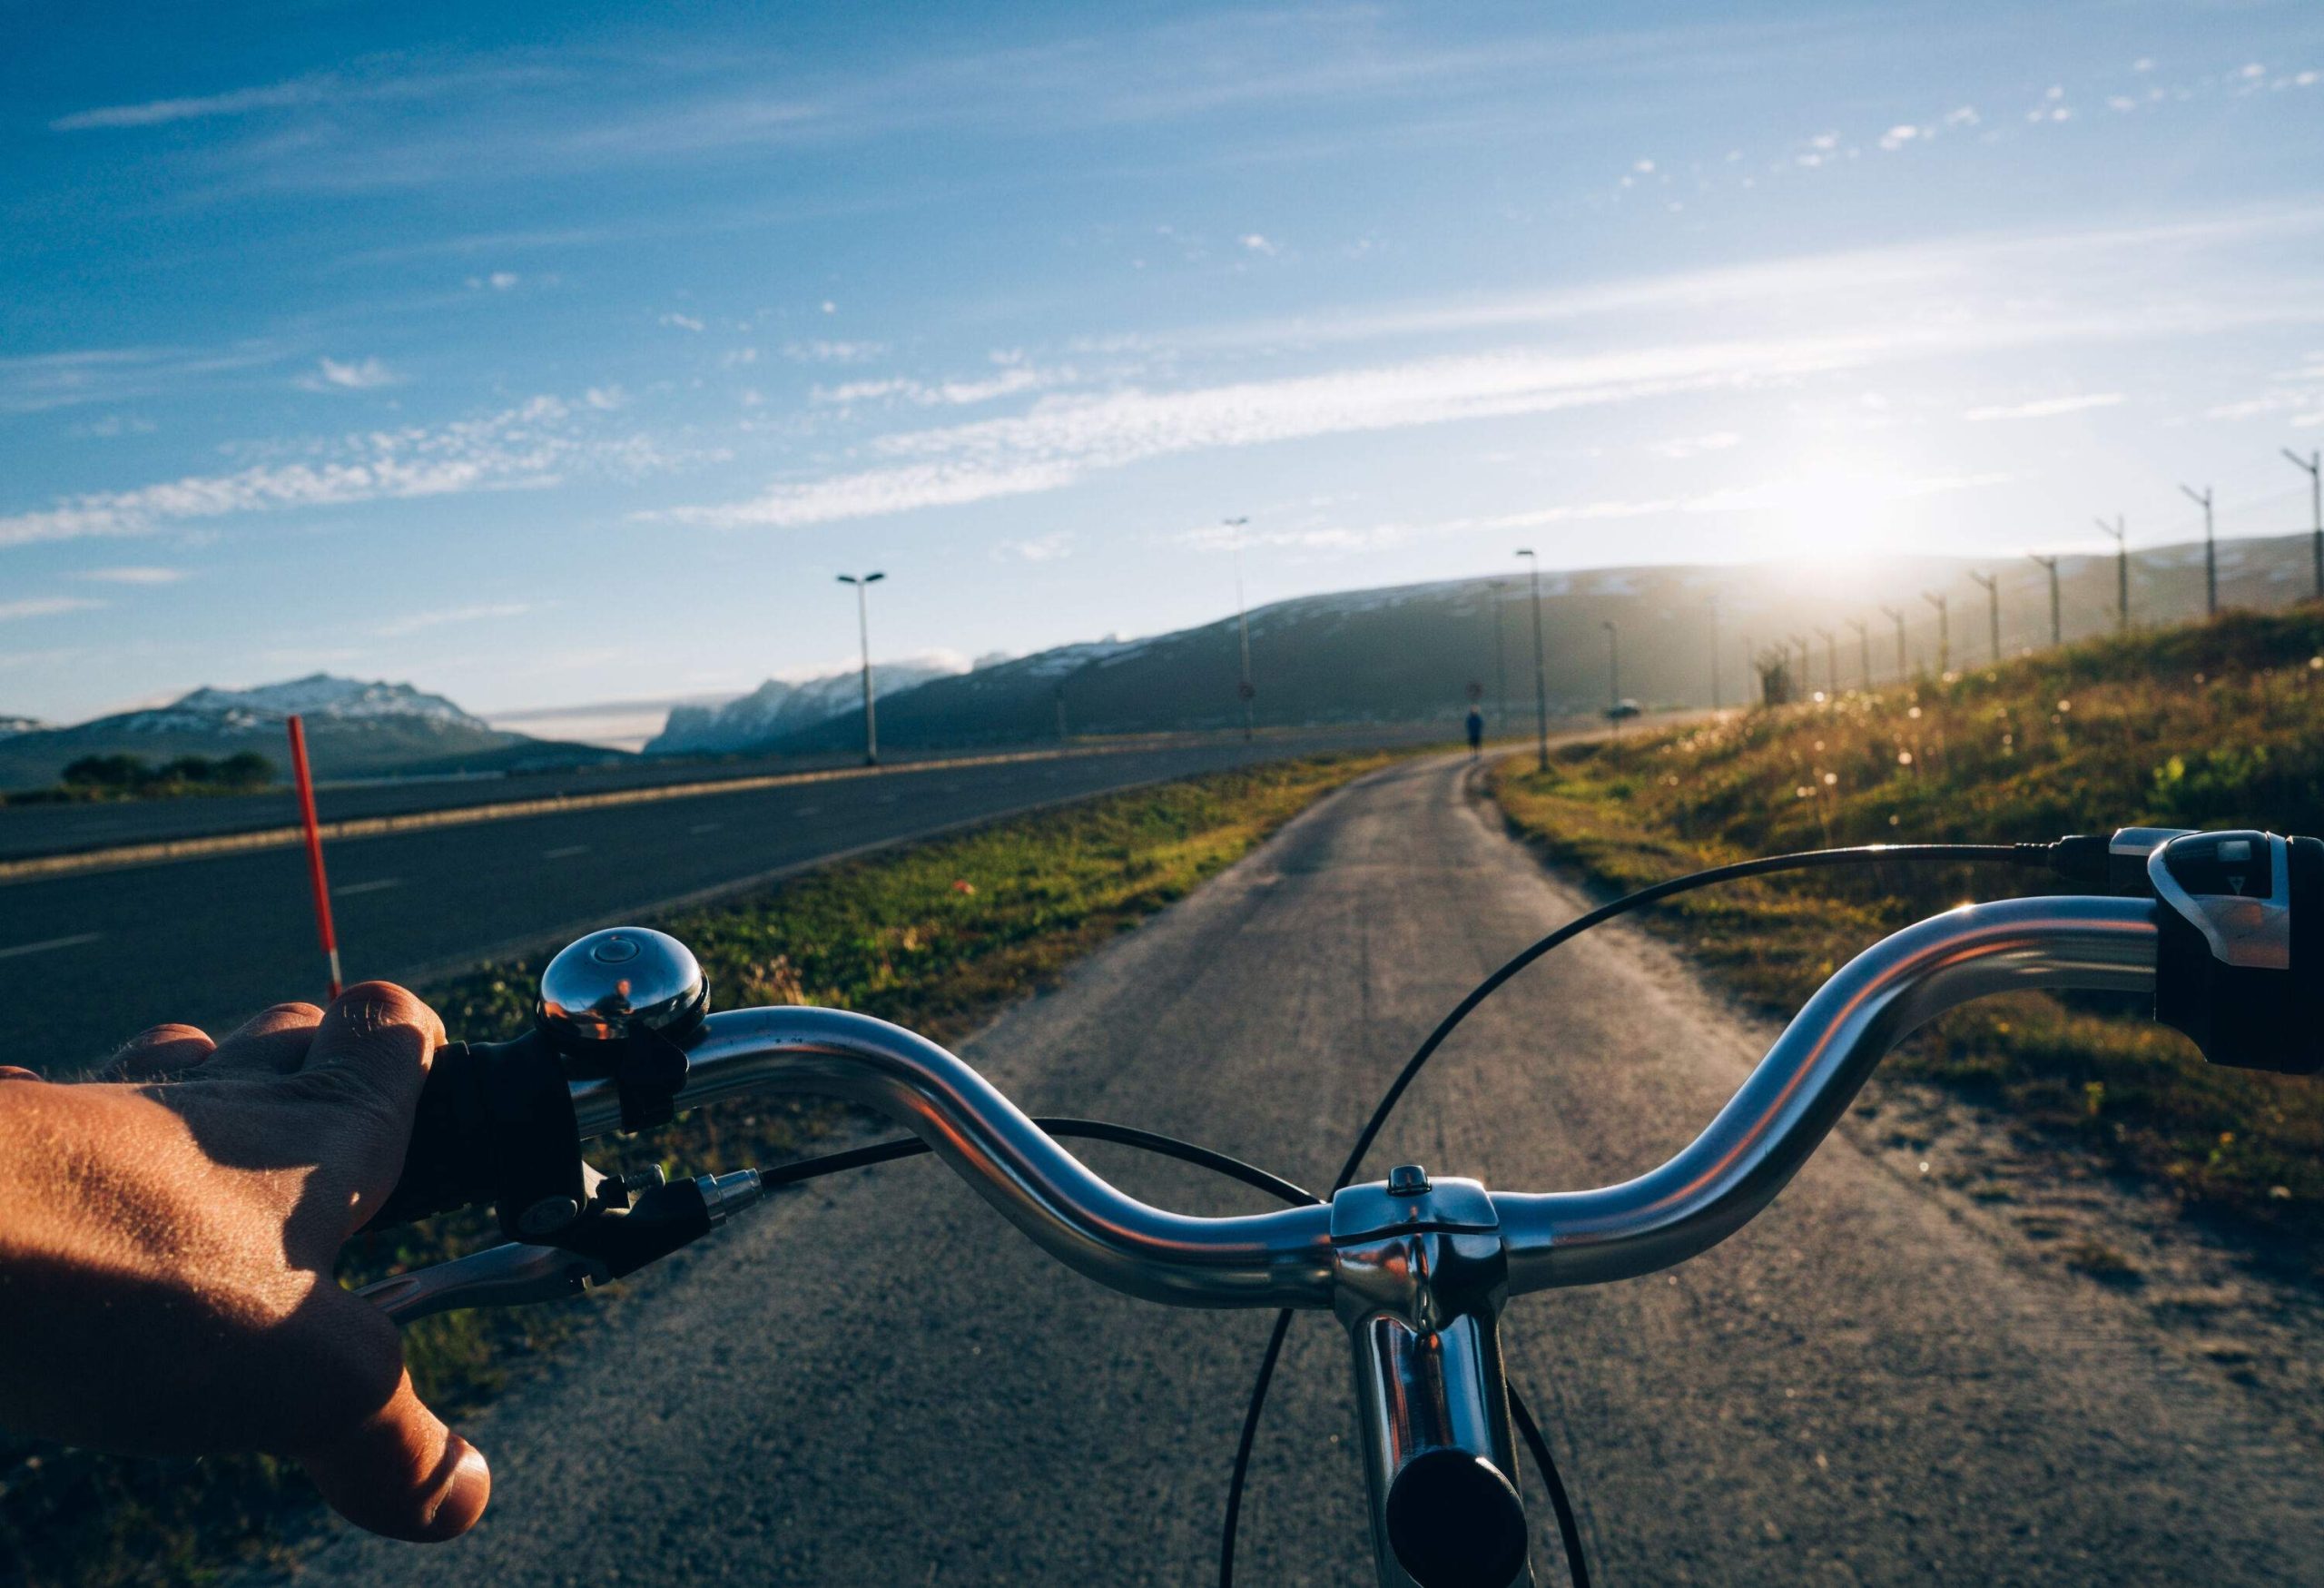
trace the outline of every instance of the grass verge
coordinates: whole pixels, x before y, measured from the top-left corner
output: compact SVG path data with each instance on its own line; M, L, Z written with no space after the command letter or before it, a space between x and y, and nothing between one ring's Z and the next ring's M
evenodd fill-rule
M1072 962L1178 899L1246 853L1317 797L1393 759L1386 753L1319 756L1126 792L826 868L748 895L655 921L689 943L703 962L720 1006L804 1002L860 1010L950 1041L1012 1001L1049 986ZM263 1456L138 1462L0 1437L0 1581L44 1588L205 1583L236 1563L275 1556L319 1514L319 1502L296 1468ZM515 1373L586 1324L594 1301L555 1307L460 1313L421 1321L406 1333L407 1354L424 1397L454 1418L490 1400ZM691 1174L791 1157L841 1118L836 1107L809 1103L694 1113L632 1151ZM482 969L426 990L455 1038L497 1038L523 1027L543 957ZM340 1277L352 1284L487 1243L487 1222L473 1217L395 1231L350 1249Z
M2214 623L2077 646L1964 676L1731 717L1714 724L1557 752L1547 774L1514 759L1499 764L1491 784L1510 825L1550 859L1614 892L1747 856L1839 843L2036 839L2141 824L2324 833L2324 613L2311 607L2283 616L2231 615ZM1988 1001L1945 1016L1883 1070L1937 1083L2027 1127L2053 1148L2170 1189L2188 1210L2219 1217L2261 1255L2317 1280L2324 1267L2324 1088L2313 1080L2208 1066L2189 1043L2124 999L2026 994ZM1758 1012L1787 1017L1839 964L1889 930L1965 900L2043 891L2025 872L1894 866L1728 885L1674 901L1646 918Z

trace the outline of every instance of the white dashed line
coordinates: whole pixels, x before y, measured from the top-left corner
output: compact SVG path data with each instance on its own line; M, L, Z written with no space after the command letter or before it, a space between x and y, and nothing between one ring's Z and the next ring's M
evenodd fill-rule
M586 844L576 844L543 851L542 858L551 860L568 858L587 853L590 847Z
M0 949L0 960L7 959L77 946L98 941L103 935L100 932L88 932Z
M403 880L399 878L385 878L347 884L331 889L334 897L351 896L384 891L403 885Z

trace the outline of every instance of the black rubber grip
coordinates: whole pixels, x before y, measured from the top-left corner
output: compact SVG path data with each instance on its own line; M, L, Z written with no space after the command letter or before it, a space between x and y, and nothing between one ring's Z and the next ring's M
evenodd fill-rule
M563 1066L545 1040L530 1035L504 1044L449 1044L436 1054L416 1112L402 1173L395 1189L364 1228L377 1228L487 1203L499 1203L504 1230L515 1233L515 1220L544 1199L569 1198L576 1211L586 1204L576 1122Z
M2297 836L2289 840L2290 968L2235 967L2219 962L2200 929L2171 907L2160 910L2154 1016L2192 1038L2210 1063L2300 1075L2313 1074L2324 1066L2324 841Z

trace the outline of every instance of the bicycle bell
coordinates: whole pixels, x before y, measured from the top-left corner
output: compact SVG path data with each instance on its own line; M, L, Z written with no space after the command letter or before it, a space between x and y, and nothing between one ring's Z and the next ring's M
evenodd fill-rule
M677 1041L700 1022L709 1009L709 985L695 956L682 942L664 932L635 926L603 930L577 939L555 956L542 973L536 1022L559 1050L584 1059L649 1032Z

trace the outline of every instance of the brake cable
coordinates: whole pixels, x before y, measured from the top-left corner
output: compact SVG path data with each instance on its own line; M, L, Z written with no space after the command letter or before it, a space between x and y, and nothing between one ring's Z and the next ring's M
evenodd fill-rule
M1334 1195L1352 1183L1364 1156L1411 1085L1452 1032L1486 999L1522 971L1563 943L1618 916L1701 887L1771 873L1902 860L1921 862L1991 863L2049 867L2081 854L2052 843L1877 844L1790 853L1706 868L1640 889L1590 910L1536 941L1484 978L1440 1021L1394 1078L1364 1125L1333 1185ZM1243 1494L1256 1435L1294 1313L1280 1310L1256 1376L1233 1465L1222 1531L1219 1588L1233 1588L1235 1548ZM1513 1386L1509 1388L1513 1420L1529 1445L1552 1500L1573 1588L1589 1588L1590 1580L1573 1511L1548 1445Z

